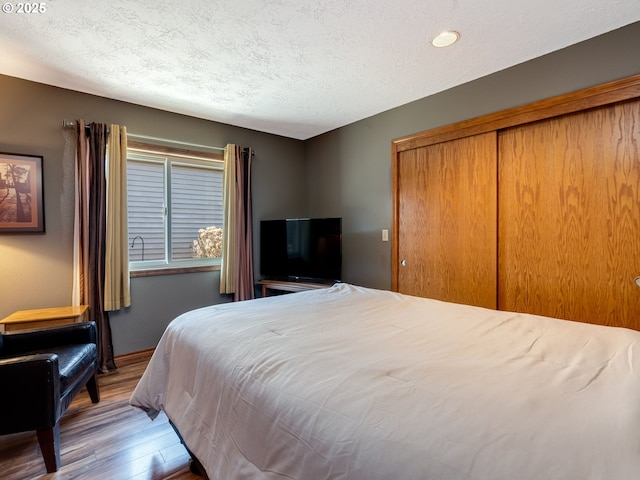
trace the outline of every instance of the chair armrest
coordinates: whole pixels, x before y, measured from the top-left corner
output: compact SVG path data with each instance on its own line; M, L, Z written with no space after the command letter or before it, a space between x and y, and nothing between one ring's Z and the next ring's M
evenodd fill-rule
M2 390L0 397L0 434L54 427L60 413L60 389L58 355L54 354L36 354L17 357L0 359L0 383Z
M3 333L3 346L0 352L0 356L4 358L18 355L24 352L31 352L54 347L91 343L97 343L97 330L95 322L90 321L60 326L43 328L36 330L29 330Z

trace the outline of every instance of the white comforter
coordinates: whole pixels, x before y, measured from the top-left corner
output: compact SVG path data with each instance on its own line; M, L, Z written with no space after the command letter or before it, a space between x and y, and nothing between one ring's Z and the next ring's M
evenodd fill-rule
M486 480L636 480L640 478L640 332L471 307L340 284L331 288L199 309L178 317L169 325L131 399L132 405L165 411L212 480L266 479L311 480L479 479Z

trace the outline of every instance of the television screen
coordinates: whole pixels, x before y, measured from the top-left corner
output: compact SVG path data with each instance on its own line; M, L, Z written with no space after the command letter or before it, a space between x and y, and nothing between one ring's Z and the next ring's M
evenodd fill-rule
M319 281L341 281L341 262L342 258L341 245L341 218L303 218L296 219L264 220L260 222L260 272L263 278L270 279Z

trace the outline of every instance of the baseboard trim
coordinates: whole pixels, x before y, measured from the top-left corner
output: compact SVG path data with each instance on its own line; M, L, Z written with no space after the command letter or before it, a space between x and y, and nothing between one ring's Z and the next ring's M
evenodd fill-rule
M155 348L151 348L143 350L134 352L132 352L115 356L114 360L115 360L117 366L122 366L133 363L136 363L149 360L154 352Z

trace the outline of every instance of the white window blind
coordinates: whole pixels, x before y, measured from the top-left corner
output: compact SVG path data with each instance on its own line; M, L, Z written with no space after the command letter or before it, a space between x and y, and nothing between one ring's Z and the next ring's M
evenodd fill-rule
M131 248L129 254L130 262L151 261L164 261L166 254L166 210L165 206L166 192L165 164L155 161L140 161L128 159L127 168L128 212L128 229Z
M156 154L148 152L140 153L130 151L128 158L128 182L130 261L132 270L151 268L174 267L220 263L219 251L209 248L206 255L194 253L194 241L210 242L210 238L203 239L200 232L211 227L223 228L223 162L219 160L204 160L187 156Z
M198 236L199 230L208 226L223 227L222 184L222 175L220 171L209 168L173 164L171 171L171 190L172 260L193 258L192 250L193 242Z

